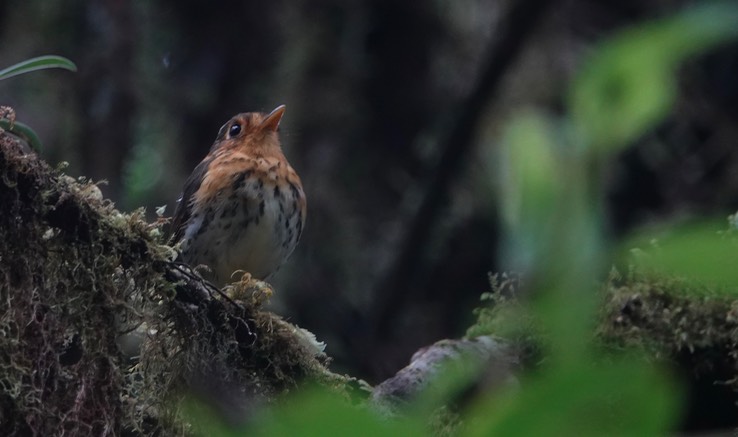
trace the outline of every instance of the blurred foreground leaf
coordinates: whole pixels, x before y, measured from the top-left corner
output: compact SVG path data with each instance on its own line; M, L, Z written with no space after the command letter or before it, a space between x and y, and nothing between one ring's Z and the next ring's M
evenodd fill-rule
M641 436L664 435L669 431L678 411L681 399L678 392L666 377L665 373L635 360L628 360L601 366L581 362L579 366L552 369L524 383L526 389L506 398L489 397L480 401L474 408L467 423L466 436L587 436L618 435Z
M628 240L622 248L631 256L626 261L633 263L641 269L717 285L716 290L732 294L738 294L738 269L735 264L735 258L738 251L738 243L735 238L721 233L725 226L714 222L678 226L658 233L642 233Z
M626 146L658 122L670 109L676 96L675 75L678 64L687 58L727 40L738 37L738 4L725 2L701 5L670 18L635 27L606 42L582 71L575 83L570 98L570 103L577 132L583 140L599 148L612 149Z
M507 124L503 137L502 160L509 164L504 170L501 184L503 191L501 198L502 211L507 223L515 226L526 220L534 219L555 209L562 187L562 180L560 154L556 148L553 122L541 114L529 113L515 118Z
M257 424L256 428L250 430L249 435L276 437L281 436L289 437L296 436L324 436L331 435L342 436L357 435L369 437L400 436L418 436L428 434L424 422L407 418L388 419L380 417L365 407L353 406L336 394L321 390L315 389L305 391L288 399L281 405L265 414Z

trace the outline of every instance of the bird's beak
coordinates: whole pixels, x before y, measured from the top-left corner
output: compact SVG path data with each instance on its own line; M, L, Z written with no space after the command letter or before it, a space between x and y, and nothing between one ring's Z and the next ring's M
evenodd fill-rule
M268 115L265 117L260 126L262 130L267 130L276 131L278 127L286 108L285 105L281 105L276 108Z

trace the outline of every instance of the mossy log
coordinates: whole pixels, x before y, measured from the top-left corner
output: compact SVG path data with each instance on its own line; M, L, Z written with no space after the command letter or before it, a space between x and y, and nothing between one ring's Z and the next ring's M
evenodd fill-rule
M173 249L161 242L161 223L147 224L141 211L126 215L116 210L93 183L73 179L50 167L34 153L26 153L12 136L0 132L0 302L0 435L75 435L165 434L186 432L187 424L180 421L176 413L182 393L194 394L206 402L217 399L226 406L240 406L245 402L269 402L276 394L295 388L306 377L340 389L346 379L326 371L324 356L310 344L309 335L260 308L262 290L248 281L233 286L233 299L222 296L187 267L173 262ZM124 345L140 339L131 357ZM241 408L233 408L225 414L240 415Z

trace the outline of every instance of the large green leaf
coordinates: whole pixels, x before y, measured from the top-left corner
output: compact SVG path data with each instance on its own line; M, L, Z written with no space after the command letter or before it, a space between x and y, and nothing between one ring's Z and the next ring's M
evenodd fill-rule
M527 113L511 120L506 126L502 143L502 154L498 160L501 166L500 177L502 212L507 224L515 228L526 225L539 227L540 223L523 223L549 214L556 208L555 203L559 201L562 188L562 172L561 151L556 148L554 122L541 114Z
M655 232L641 232L624 243L622 252L626 262L634 263L642 270L671 275L712 285L711 290L731 294L738 294L738 268L736 268L735 259L738 252L738 241L731 235L720 232L726 228L722 222L704 222L702 223L675 226Z
M653 368L637 360L627 360L604 365L593 365L581 360L578 365L553 369L523 383L524 389L516 394L503 398L491 397L483 398L473 409L467 421L466 435L471 436L641 436L666 435L678 413L681 397L663 370Z
M283 404L264 415L248 433L248 435L276 437L281 436L289 437L296 436L375 436L379 437L390 436L419 436L428 434L423 419L398 418L394 419L382 418L365 407L352 406L344 399L335 394L320 390L307 390L292 397Z
M190 399L183 403L184 418L192 425L195 435L212 436L263 436L267 437L320 436L332 435L341 436L357 435L369 437L400 436L419 436L427 434L425 418L388 418L380 416L366 407L353 405L340 395L316 388L305 388L269 408L254 408L246 425L235 425L229 424L207 404Z

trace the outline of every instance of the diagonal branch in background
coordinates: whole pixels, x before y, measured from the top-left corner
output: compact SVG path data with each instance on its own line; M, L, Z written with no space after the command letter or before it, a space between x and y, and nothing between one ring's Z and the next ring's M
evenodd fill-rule
M460 171L464 160L471 152L478 123L487 105L493 98L505 73L517 58L538 21L554 2L550 0L513 1L506 16L501 21L499 34L490 47L484 69L479 78L476 88L472 91L461 109L461 113L452 129L441 142L441 153L436 170L429 183L420 206L407 227L408 233L399 250L399 254L383 280L379 281L370 318L371 324L378 340L387 339L393 323L404 307L414 296L418 289L411 286L417 279L423 257L429 243L431 233L435 227L446 204L450 186Z

